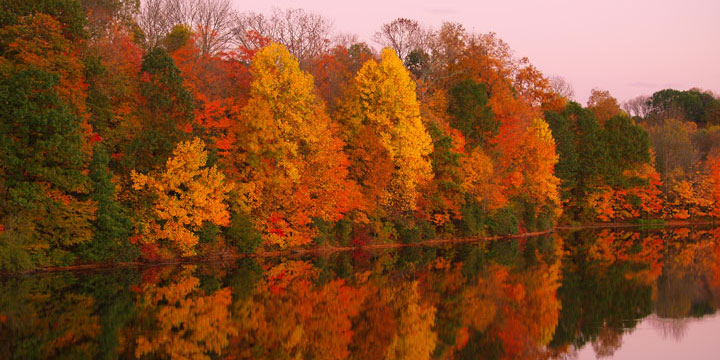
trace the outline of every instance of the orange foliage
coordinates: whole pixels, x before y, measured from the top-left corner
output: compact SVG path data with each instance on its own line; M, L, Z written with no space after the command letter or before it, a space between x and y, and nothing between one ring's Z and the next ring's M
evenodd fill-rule
M281 45L274 43L256 53L250 71L254 78L250 90L250 100L242 112L241 121L236 131L238 138L242 136L243 140L234 151L230 160L239 171L241 198L239 202L257 218L268 244L283 247L303 245L310 243L316 231L311 224L314 217L329 221L338 221L344 214L358 206L359 194L356 184L347 179L349 162L343 151L344 143L336 134L336 130L314 93L312 76L300 70L297 60Z
M590 195L588 199L588 206L595 211L596 217L598 220L607 222L617 220L624 220L645 217L661 216L664 204L661 195L661 189L662 184L660 176L654 168L649 164L642 164L631 170L626 170L623 176L630 177L634 177L647 182L647 185L636 186L626 189L613 189L607 186L603 187L601 191Z
M417 86L393 50L386 47L381 54L381 61L367 60L356 76L353 86L345 101L342 116L346 131L345 136L351 148L365 147L352 140L367 126L365 138L371 140L373 133L384 149L372 152L386 152L393 163L393 171L388 185L382 188L376 185L366 190L370 196L380 192L380 202L386 209L397 213L410 212L416 209L419 187L432 178L432 168L428 157L432 151L432 141L421 119L420 110L415 91ZM367 183L360 173L352 173L359 183Z
M588 100L588 107L594 114L599 124L602 125L613 116L620 115L624 113L620 106L615 98L611 96L609 91L596 89L592 89L591 95Z
M720 152L715 152L709 156L706 165L709 171L708 181L710 185L710 189L714 203L712 207L711 215L715 217L720 217Z
M202 134L203 138L209 141L209 146L218 150L221 156L227 157L236 145L237 139L236 128L242 107L247 103L251 77L247 67L242 63L234 59L235 54L221 54L212 56L201 51L195 44L195 38L192 38L183 46L172 52L171 56L183 76L184 84L195 99L194 119Z

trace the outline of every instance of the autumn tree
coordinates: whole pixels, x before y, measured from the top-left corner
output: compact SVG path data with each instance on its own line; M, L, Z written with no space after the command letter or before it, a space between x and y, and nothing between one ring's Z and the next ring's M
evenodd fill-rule
M566 98L562 95L556 92L552 85L550 80L526 58L522 58L519 62L519 67L514 77L514 87L524 99L531 105L535 107L541 107L544 109L562 109L565 104Z
M102 35L89 42L84 60L86 65L85 70L88 87L88 96L86 101L90 116L88 120L99 137L99 142L111 156L111 167L114 172L118 170L118 162L128 142L136 137L142 121L139 110L142 98L140 92L141 82L139 77L141 70L143 53L141 47L135 43L135 38L130 29L119 23L110 22Z
M353 43L346 46L337 46L333 48L327 53L322 55L314 60L311 65L309 71L314 77L317 90L327 105L329 115L334 115L336 110L342 105L342 101L345 97L355 75L366 61L373 58L373 54L369 47L364 43Z
M170 53L183 79L183 84L192 98L193 108L192 130L195 135L201 137L206 143L211 152L225 158L233 149L237 140L233 128L239 120L241 108L247 103L250 80L250 75L246 65L238 59L237 55L225 57L203 53L198 44L198 35L189 33L187 37L180 36L172 41L177 43ZM228 173L235 170L231 168L226 168ZM178 32L184 33L182 29Z
M616 99L610 95L610 92L606 90L592 89L591 94L588 100L587 107L589 109L594 113L598 122L602 125L613 116L619 115L623 112Z
M692 173L700 155L697 150L692 141L692 137L697 129L696 124L673 119L667 119L661 123L648 126L647 131L656 156L656 165L658 171L666 182L672 178L677 178L679 180Z
M432 141L421 120L420 112L415 93L415 84L393 50L387 48L382 52L380 63L373 60L367 61L355 77L354 89L349 96L343 118L348 132L346 136L351 147L351 154L362 145L356 143L355 139L358 134L364 131L371 131L368 135L375 136L392 161L394 168L390 182L381 192L380 203L388 209L400 213L414 210L416 206L418 184L431 179L431 166L428 156L432 151ZM359 183L364 183L361 174L353 173ZM372 191L366 188L365 192Z
M709 157L706 163L706 168L707 166L709 176L708 176L707 180L710 186L712 197L713 203L711 215L715 217L720 217L720 156L717 151L711 155Z
M238 129L238 138L244 138L230 160L240 172L237 179L242 183L238 186L243 196L240 201L256 219L265 236L267 244L284 247L308 244L316 232L311 223L314 218L330 221L337 221L357 206L358 198L356 185L347 179L348 171L348 159L342 151L344 144L336 134L336 130L315 95L312 76L300 70L297 60L281 44L273 43L255 55L250 71L253 78L250 90L250 99L242 112L242 120Z
M194 247L198 241L198 237L194 232L200 229L204 222L208 222L225 227L229 224L230 216L226 205L227 194L232 188L232 184L226 183L225 176L214 166L206 168L207 154L204 142L197 138L192 141L181 142L173 152L173 157L167 161L165 171L156 174L145 175L132 171L133 189L139 191L145 189L154 199L152 213L142 230L144 237L141 241L151 244L163 241L167 242L182 255L195 255Z

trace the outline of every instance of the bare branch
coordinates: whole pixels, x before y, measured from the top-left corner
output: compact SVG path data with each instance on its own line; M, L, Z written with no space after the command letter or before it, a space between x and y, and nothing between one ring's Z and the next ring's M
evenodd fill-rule
M300 62L303 66L308 64L310 60L327 52L330 47L330 32L332 27L330 21L317 14L309 13L301 9L291 9L283 11L278 9L274 9L271 17L267 17L261 14L251 12L242 14L237 17L233 31L235 41L241 46L247 49L254 49L258 44L256 35L260 35L285 46Z
M414 50L419 49L427 52L432 38L432 31L428 29L423 28L417 21L404 18L397 18L391 22L383 25L380 30L373 36L373 40L384 47L390 47L394 49L403 62L407 56Z

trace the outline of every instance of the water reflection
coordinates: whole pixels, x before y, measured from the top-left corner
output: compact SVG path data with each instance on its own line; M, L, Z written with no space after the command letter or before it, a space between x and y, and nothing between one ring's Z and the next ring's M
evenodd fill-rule
M157 267L89 273L64 273L2 279L0 287L0 359L82 358L265 359L393 359L560 358L575 357L589 349L598 357L612 357L641 322L663 333L665 341L683 342L688 323L715 313L720 295L720 230L665 229L652 231L617 230L579 231L518 240L439 247L416 247L376 252L346 252L325 256L242 260L228 264Z

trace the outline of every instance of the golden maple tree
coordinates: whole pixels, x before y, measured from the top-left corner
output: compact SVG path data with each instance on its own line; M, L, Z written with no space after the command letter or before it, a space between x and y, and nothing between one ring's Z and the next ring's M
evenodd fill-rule
M132 171L133 189L138 190L146 189L154 198L152 215L145 224L144 237L142 241L152 243L163 240L168 242L183 255L191 255L195 253L194 247L198 241L198 237L193 232L198 230L206 221L221 226L229 225L230 216L226 202L228 193L234 186L225 181L225 175L214 166L206 167L208 155L203 141L197 138L191 141L181 142L173 152L173 156L166 162L166 170L156 174L146 175Z
M358 72L355 78L354 88L350 90L341 116L345 124L347 140L351 147L351 154L363 148L363 144L359 144L355 141L357 134L364 134L362 138L374 135L394 166L390 181L380 189L375 189L371 186L366 187L365 194L380 191L380 203L388 209L399 212L415 211L419 184L428 181L433 177L429 156L433 149L432 141L421 119L419 104L416 97L416 85L393 50L386 47L381 53L380 62L368 60ZM361 173L353 173L354 177L362 184L366 175L375 173L375 169L369 169L365 175Z
M283 247L309 244L316 233L312 220L317 218L327 221L338 221L349 211L357 207L359 196L356 185L348 179L348 160L343 151L344 143L336 134L336 129L315 94L313 77L300 69L297 60L280 44L272 43L255 54L250 70L253 80L250 86L250 98L242 113L237 129L237 137L242 139L230 160L239 171L238 179L241 196L239 202L256 218L268 244Z

